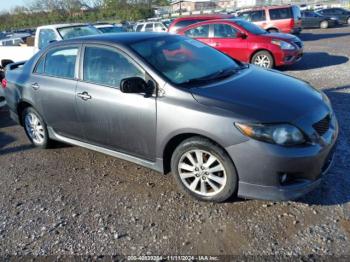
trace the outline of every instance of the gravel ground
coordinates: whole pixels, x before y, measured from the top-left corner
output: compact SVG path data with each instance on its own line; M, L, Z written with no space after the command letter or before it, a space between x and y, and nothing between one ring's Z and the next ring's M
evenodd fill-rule
M324 181L321 187L298 201L288 202L275 202L236 199L223 204L199 203L179 192L171 176L165 176L134 164L77 147L63 146L48 150L34 149L29 143L22 128L10 121L6 109L0 109L0 256L13 255L199 255L338 255L350 255L350 161L350 120L349 116L350 108L350 26L326 30L305 30L301 37L305 42L305 56L299 64L283 69L284 73L309 81L313 85L326 91L332 102L340 123L341 130L335 165Z

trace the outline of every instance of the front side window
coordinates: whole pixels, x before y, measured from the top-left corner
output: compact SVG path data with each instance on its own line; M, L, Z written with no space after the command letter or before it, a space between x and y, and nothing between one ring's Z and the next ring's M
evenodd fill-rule
M78 47L71 47L67 48L56 49L51 51L47 53L44 66L44 74L51 76L72 79L74 79L75 72L75 68L77 57L78 51ZM42 69L40 63L37 69Z
M286 8L281 8L271 9L269 10L270 14L270 19L273 20L277 20L288 19L292 18L292 14L291 9L290 7Z
M130 77L139 77L144 78L144 73L140 70L128 59L123 55L116 51L109 48L97 47L86 47L84 55L83 72L83 80L87 82L115 87L119 87L122 79Z
M160 31L164 30L165 32L165 26L164 28L163 24L159 23L155 23L155 29L156 31Z
M40 49L44 48L52 42L58 40L56 34L54 30L50 29L41 29L39 33L39 49Z
M240 26L249 32L256 35L260 35L267 34L267 31L264 30L260 27L252 23L242 19L241 19L233 21L239 26Z
M237 32L232 26L225 24L214 24L214 38L236 38L237 36Z
M179 85L189 85L199 81L203 81L202 83L213 80L214 77L227 70L232 70L240 68L240 65L230 58L222 53L198 41L179 36L164 36L141 41L130 45L130 47L161 75L166 78L172 83Z
M201 26L200 26L190 29L185 32L185 35L192 38L208 38L209 36L209 25L203 25Z

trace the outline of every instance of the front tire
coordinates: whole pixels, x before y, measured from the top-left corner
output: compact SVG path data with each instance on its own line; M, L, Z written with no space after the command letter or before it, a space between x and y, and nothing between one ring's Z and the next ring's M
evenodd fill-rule
M327 20L325 20L320 23L320 28L323 29L327 29L329 26L329 24Z
M223 202L232 196L237 190L237 174L234 166L230 158L224 150L214 143L207 139L199 137L193 137L184 141L177 147L172 156L171 165L172 172L179 187L184 191L200 201Z
M33 108L32 107L28 107L26 108L25 108L22 114L22 122L27 136L31 142L35 147L42 148L44 149L49 147L51 142L48 135L47 127L45 122L38 112Z
M252 64L265 68L270 69L274 67L274 60L272 56L269 52L265 51L260 51L256 53L255 53L251 60L251 64Z
M347 20L347 24L350 25L350 17L348 17Z

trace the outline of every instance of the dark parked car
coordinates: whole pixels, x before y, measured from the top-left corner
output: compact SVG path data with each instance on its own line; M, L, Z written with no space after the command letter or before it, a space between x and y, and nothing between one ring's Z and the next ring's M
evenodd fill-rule
M339 20L337 18L333 17L324 16L316 12L312 11L303 11L301 12L302 16L302 22L303 28L317 28L326 29L330 27L333 27L339 24Z
M350 10L345 9L341 8L329 8L325 9L321 9L316 12L324 16L335 17L343 24L350 24Z
M218 20L210 20L194 24L179 30L177 34L189 36L207 44L240 61L254 64L262 67L269 68L285 65L291 65L297 62L302 58L303 52L303 43L299 38L293 35L280 33L269 33L256 25L242 19L222 19Z
M237 62L224 54L198 41L181 36L158 33L123 33L110 35L102 35L54 43L39 53L17 70L15 64L9 65L4 85L6 97L12 118L23 126L29 138L36 147L47 148L52 139L98 151L143 165L164 173L172 171L179 186L199 200L222 202L235 193L242 197L278 200L297 198L316 187L330 167L338 134L338 124L329 100L324 93L313 88L306 83L286 75Z

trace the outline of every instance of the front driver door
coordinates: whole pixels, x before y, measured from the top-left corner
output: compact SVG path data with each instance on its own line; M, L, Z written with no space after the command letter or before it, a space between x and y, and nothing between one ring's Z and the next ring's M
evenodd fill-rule
M145 72L128 57L125 54L113 47L94 45L86 45L83 54L82 80L78 82L76 96L77 110L82 129L84 130L85 138L87 142L113 150L123 152L150 160L154 160L155 156L156 114L156 95L147 97L143 94L127 94L120 91L120 81L125 78L137 76L146 79Z
M237 36L238 29L237 29L232 26L228 24L222 23L215 23L217 24L212 24L213 28L211 37L211 41L210 45L224 53L240 61L245 62L249 62L249 54L247 50L247 40Z

